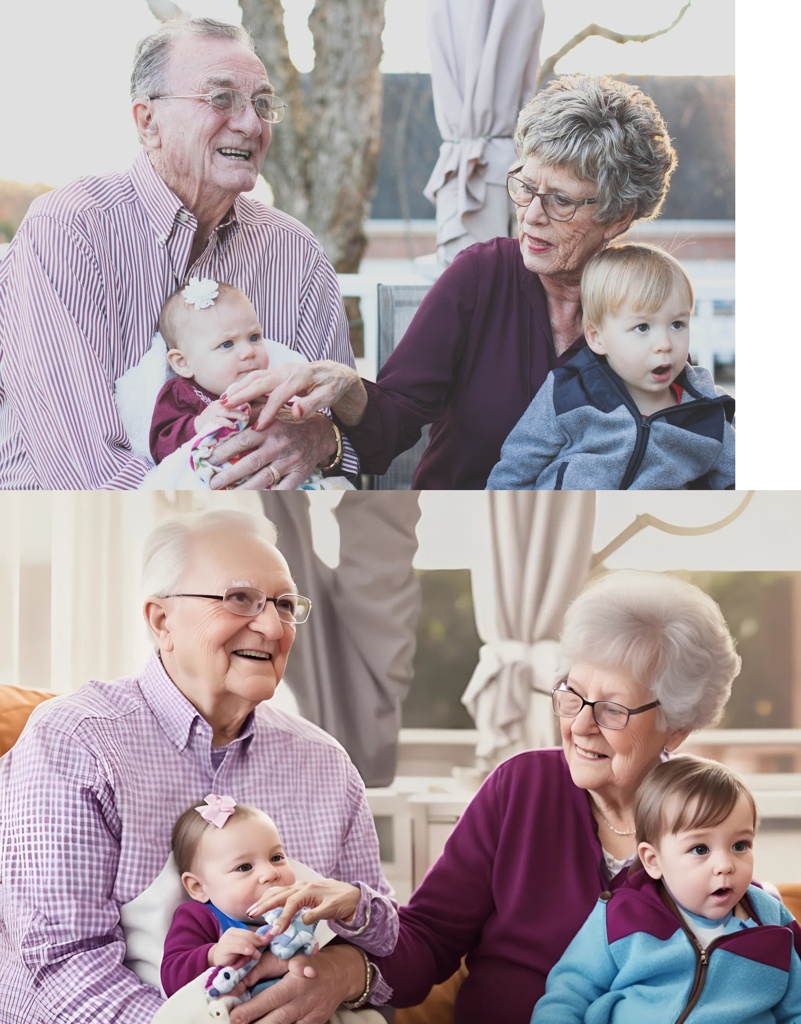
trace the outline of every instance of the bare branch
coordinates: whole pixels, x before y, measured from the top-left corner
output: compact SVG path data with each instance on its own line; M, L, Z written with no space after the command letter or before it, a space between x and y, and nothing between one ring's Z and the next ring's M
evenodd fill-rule
M541 63L539 75L539 84L543 83L556 76L555 68L558 62L587 38L598 37L620 44L631 42L643 43L669 32L680 22L692 4L692 0L686 0L673 22L666 27L647 34L624 34L593 23L586 26L569 40L554 54Z
M183 10L171 0L147 0L148 6L152 14L159 20L163 22L185 15Z

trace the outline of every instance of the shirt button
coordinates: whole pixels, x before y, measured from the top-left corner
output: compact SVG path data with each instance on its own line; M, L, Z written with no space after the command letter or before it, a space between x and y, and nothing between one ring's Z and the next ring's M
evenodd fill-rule
M189 219L189 215L186 211L181 211L178 215L178 220L182 222L182 223L186 223Z

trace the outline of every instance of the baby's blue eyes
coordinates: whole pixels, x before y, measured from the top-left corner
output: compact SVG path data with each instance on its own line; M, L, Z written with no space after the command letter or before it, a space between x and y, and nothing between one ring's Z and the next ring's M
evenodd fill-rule
M691 852L699 856L709 853L709 848L704 844L699 844L691 848Z
M252 334L249 339L250 343L256 344L261 342L261 336L258 334Z
M236 871L239 872L244 873L248 872L252 870L252 866L249 862L245 862L237 866Z
M233 342L229 340L228 340L221 343L220 348L225 349L229 349L233 347Z

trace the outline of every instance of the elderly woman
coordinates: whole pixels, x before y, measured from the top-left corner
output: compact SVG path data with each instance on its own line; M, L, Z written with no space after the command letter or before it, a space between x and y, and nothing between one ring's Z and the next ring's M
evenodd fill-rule
M719 607L695 586L668 575L624 571L605 576L580 595L567 612L561 642L571 669L553 691L553 707L561 728L562 749L534 750L509 759L492 773L462 815L441 855L401 913L400 937L393 955L376 959L371 999L402 1007L420 1002L433 984L449 978L465 955L468 973L456 1001L456 1024L527 1024L550 971L595 904L601 891L619 886L636 851L632 806L638 785L650 768L678 747L690 732L718 721L741 663Z
M521 163L508 177L508 192L517 206L518 239L500 238L473 246L460 254L432 287L400 344L381 370L376 383L359 380L354 371L329 361L256 374L229 389L228 400L232 405L272 393L258 421L267 425L292 395L307 396L293 405L297 417L330 405L361 458L362 469L383 474L394 457L417 442L424 424L434 424L414 480L416 488L484 488L504 442L551 370L566 363L584 344L579 290L582 271L589 259L636 221L658 215L676 160L664 121L651 100L635 86L605 77L569 76L555 81L534 97L519 115L515 139Z
M182 810L213 792L263 808L274 818L292 855L320 874L348 881L360 880L379 893L389 892L380 867L377 839L359 775L341 746L318 727L269 707L300 626L310 612L309 600L299 595L268 520L220 510L169 521L152 532L144 553L145 617L157 647L140 675L107 683L89 682L74 694L45 703L0 767L0 984L3 1021L149 1024L163 1002L158 990L158 968L166 926L181 897L177 871L169 861L171 829ZM352 947L326 948L314 959L319 983L336 988L339 1000L357 1000L365 988L368 967ZM291 1020L305 1019L317 989L304 977L305 957L286 962L266 956L272 974L292 973L272 990Z

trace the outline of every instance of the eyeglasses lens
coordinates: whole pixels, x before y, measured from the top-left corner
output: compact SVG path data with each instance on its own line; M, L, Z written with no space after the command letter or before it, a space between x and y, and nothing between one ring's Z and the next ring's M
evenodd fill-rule
M242 587L228 589L223 596L223 606L232 613L244 616L255 617L262 612L268 600L262 592L254 588ZM302 623L309 617L311 602L306 598L292 594L286 594L270 600L274 605L280 619L285 622L292 623Z
M611 729L621 729L625 727L628 721L629 713L625 707L614 702L600 701L595 703L592 709L596 723L604 728ZM556 690L553 694L553 703L554 711L558 716L572 718L577 716L585 706L583 700L576 694L569 691Z
M239 115L245 108L248 102L247 96L237 90L229 89L216 89L209 94L209 103L215 111L224 116ZM284 107L280 99L270 94L256 96L253 101L257 116L263 121L270 123L275 123L283 119Z

